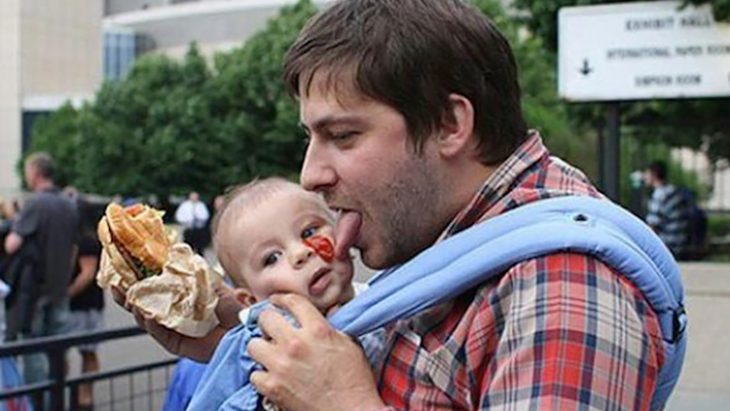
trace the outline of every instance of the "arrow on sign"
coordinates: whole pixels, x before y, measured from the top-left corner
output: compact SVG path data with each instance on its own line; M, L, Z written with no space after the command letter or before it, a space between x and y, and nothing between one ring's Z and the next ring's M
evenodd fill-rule
M585 76L586 76L592 72L593 70L592 66L591 68L590 66L587 59L585 59L584 58L582 67L579 70L579 72Z

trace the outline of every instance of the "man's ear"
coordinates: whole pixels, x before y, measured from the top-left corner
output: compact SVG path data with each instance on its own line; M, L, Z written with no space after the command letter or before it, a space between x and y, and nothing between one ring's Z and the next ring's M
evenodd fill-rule
M245 288L234 288L233 292L237 301L245 307L249 307L255 304L257 301L256 297L249 290Z
M441 132L438 139L439 149L439 153L446 158L452 158L469 150L473 149L475 143L474 138L474 109L470 100L463 96L458 94L453 93L449 95L449 108L442 119Z

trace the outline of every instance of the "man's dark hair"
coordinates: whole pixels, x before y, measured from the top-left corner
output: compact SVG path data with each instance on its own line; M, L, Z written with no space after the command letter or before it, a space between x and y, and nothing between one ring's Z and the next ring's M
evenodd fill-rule
M45 152L37 152L29 155L26 160L26 164L28 164L35 168L40 175L45 178L50 180L54 180L55 170L55 164L53 159L51 155Z
M475 110L475 134L479 143L480 161L486 165L494 165L506 159L526 138L527 128L522 114L516 63L508 42L489 19L478 10L460 0L342 0L310 19L288 52L284 65L284 79L292 96L299 96L300 91L308 94L314 73L322 69L327 77L327 86L337 86L337 75L351 73L356 91L399 111L404 117L417 149L421 148L425 139L438 128L450 109L448 97L451 92L468 98Z
M651 162L647 169L658 179L663 182L667 182L667 165L664 161L659 160Z

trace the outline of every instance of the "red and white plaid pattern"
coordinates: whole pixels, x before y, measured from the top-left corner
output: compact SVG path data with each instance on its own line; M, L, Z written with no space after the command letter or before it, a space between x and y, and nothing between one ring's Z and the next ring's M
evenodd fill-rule
M394 409L426 410L439 409L542 410L648 410L655 385L658 371L664 360L661 333L657 318L638 289L620 274L594 258L574 253L558 253L524 262L512 267L502 276L455 300L389 327L387 342L377 371L380 395ZM486 182L471 204L451 223L441 238L452 235L467 227L521 205L544 198L573 194L601 196L580 171L549 155L537 132L532 132L528 139Z

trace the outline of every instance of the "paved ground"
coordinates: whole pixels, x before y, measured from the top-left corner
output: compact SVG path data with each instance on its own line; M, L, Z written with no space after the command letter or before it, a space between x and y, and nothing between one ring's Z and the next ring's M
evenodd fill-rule
M730 408L730 264L691 263L682 265L682 272L686 287L687 309L690 316L689 335L689 345L684 370L674 395L667 407L667 411L683 411L726 410ZM170 357L146 336L140 336L102 345L100 349L103 369L111 369L163 359ZM164 372L152 376L138 375L132 385L127 377L115 381L113 389L115 398L127 397L133 384L135 393L145 389L151 376L153 386L159 388L165 384ZM125 401L117 402L114 407L104 407L98 409L128 410L160 410L162 397L158 394L151 397L144 396L132 403ZM112 303L106 311L107 327L118 327L132 324L132 318ZM111 394L109 383L96 386L96 394L100 400L107 401ZM78 368L77 355L71 355L73 374Z
M686 289L686 305L689 317L688 333L689 332L688 348L683 372L674 394L667 408L668 411L679 411L690 410L694 411L725 410L730 409L730 264L690 263L681 266Z
M152 373L138 373L131 377L119 377L109 381L97 383L95 387L95 396L100 406L95 407L95 411L147 411L160 410L164 399L164 392L168 382L171 370L162 369ZM147 334L135 337L122 339L99 345L99 354L102 370L111 370L158 361L173 357L160 348ZM114 328L125 327L135 325L132 316L112 302L111 297L107 296L107 307L105 311L105 319L107 328ZM80 366L79 354L73 349L68 356L70 367L70 375L74 376L79 374ZM129 401L130 397L134 397L134 401Z

